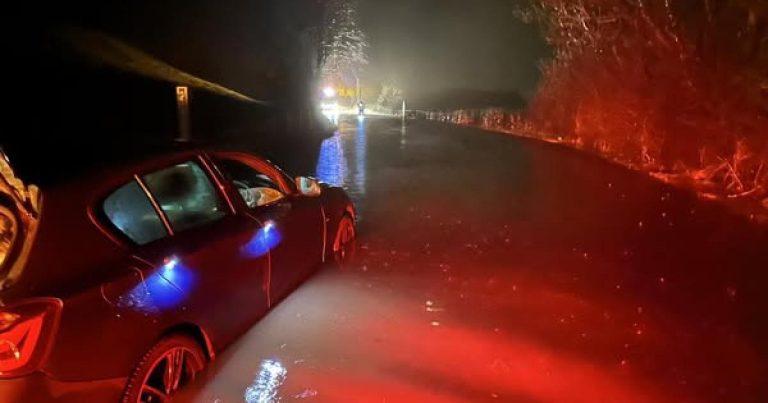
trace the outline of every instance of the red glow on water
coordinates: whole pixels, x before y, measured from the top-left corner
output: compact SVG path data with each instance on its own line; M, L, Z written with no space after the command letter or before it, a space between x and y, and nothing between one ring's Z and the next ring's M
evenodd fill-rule
M283 357L290 374L281 394L288 397L308 393L324 402L359 402L400 401L441 402L469 401L636 402L691 401L693 396L707 396L711 387L733 392L737 385L755 385L760 369L752 350L723 330L697 334L697 324L649 305L640 305L624 296L630 287L616 291L612 286L588 296L536 280L514 276L479 282L471 280L462 284L464 292L415 301L401 293L366 288L362 290L327 284L315 285L309 295L299 295L278 320L266 326L285 326L296 317L293 310L300 310L303 323L292 331L313 336L313 342L324 346L320 356L302 356L303 346L298 352L300 359ZM714 357L718 357L720 368L705 366ZM312 300L314 315L301 308ZM717 380L718 384L708 384L705 379ZM490 305L496 312L486 311Z
M477 192L425 181L417 187L406 181L377 185L394 177L388 170L369 172L369 185L386 199L364 199L363 210L371 219L362 222L359 254L342 270L329 270L303 285L265 317L233 352L200 399L228 398L234 379L238 379L235 400L251 385L259 360L278 359L288 372L277 394L285 400L307 399L319 402L633 402L752 401L764 388L764 312L755 308L766 304L758 285L763 282L762 238L739 235L740 228L731 224L707 230L718 214L640 175L588 164L557 147L536 147L517 156L522 160L504 175L493 175L498 163L486 163L486 176L456 167L458 173L492 189L503 177L505 193ZM484 166L484 154L472 159L475 168ZM527 159L545 166L528 171ZM464 129L445 128L447 133L473 133ZM371 145L389 144L373 136ZM352 147L347 161L359 159ZM376 164L385 157L369 152ZM433 144L429 143L419 150L427 155ZM442 164L430 176L441 177ZM358 144L355 137L347 136L346 143ZM512 172L522 172L519 184ZM356 181L352 173L345 180Z
M629 376L627 360L602 364L562 352L545 342L480 330L446 325L435 327L426 322L399 321L395 330L385 323L373 324L367 330L372 334L385 335L379 345L364 347L377 349L375 354L366 353L365 359L384 367L383 371L359 367L329 371L325 369L311 370L303 368L292 373L291 384L313 384L324 401L343 402L415 401L423 402L506 401L592 402L599 401L634 402L656 402L667 400L650 389L648 385Z

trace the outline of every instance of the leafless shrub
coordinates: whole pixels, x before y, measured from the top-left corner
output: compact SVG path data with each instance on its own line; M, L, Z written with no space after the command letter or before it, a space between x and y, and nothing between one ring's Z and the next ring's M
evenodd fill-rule
M556 56L543 67L544 79L528 115L530 122L542 133L554 133L565 142L578 144L638 168L688 176L693 180L713 186L718 194L729 197L754 197L760 200L768 194L768 33L768 2L739 0L535 0L520 16L542 24Z

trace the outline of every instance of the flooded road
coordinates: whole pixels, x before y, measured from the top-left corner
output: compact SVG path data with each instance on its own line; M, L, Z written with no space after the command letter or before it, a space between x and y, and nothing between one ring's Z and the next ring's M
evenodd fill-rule
M359 251L349 266L324 268L229 348L219 353L211 367L179 401L208 402L621 402L768 401L768 238L764 232L710 203L598 159L555 146L474 130L418 121L403 129L399 120L345 118L338 134L322 143L316 175L325 182L346 187L360 212Z

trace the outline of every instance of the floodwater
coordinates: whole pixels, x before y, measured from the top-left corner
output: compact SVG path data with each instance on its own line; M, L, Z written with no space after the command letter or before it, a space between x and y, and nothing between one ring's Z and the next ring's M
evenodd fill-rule
M346 187L360 213L358 252L349 265L325 267L218 357L194 386L176 401L213 402L609 402L768 401L768 237L764 231L713 204L598 159L556 146L479 131L419 121L403 126L398 120L343 118L338 134L322 143L316 175L324 181Z

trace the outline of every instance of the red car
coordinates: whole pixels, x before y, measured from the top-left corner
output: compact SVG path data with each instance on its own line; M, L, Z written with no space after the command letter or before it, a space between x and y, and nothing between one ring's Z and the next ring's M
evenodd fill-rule
M272 164L254 155L236 152L180 152L140 163L104 168L39 190L18 180L1 152L0 181L0 402L85 401L162 402L194 378L220 350L239 336L318 268L323 261L345 256L355 238L355 211L345 192L304 177L292 179Z

